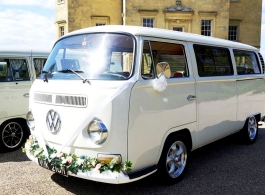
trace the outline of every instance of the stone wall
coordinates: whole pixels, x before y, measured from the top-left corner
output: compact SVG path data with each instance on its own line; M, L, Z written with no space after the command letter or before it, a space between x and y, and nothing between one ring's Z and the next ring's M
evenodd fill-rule
M180 1L172 0L126 0L126 7L125 18L123 18L123 13L122 9L123 0L65 0L65 3L56 5L56 22L59 28L60 25L65 25L66 33L79 29L102 24L112 25L123 24L123 19L125 19L125 25L131 25L142 26L142 18L154 18L154 27L172 30L175 27L183 28L183 31L192 33L201 34L201 20L212 20L212 36L224 39L228 39L228 33L229 25L238 26L239 31L238 36L238 41L252 45L259 48L260 46L262 0L238 0L238 2L230 2L230 0L184 0Z

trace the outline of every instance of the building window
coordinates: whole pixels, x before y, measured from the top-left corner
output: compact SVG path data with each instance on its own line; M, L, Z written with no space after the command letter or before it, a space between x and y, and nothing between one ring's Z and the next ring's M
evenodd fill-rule
M96 26L103 26L107 24L104 23L96 23Z
M62 36L66 33L65 32L64 26L61 26L60 29L60 36Z
M202 20L201 23L201 35L208 36L212 36L212 20Z
M238 40L237 35L237 26L229 26L228 39L229 40L233 41L237 41Z
M173 31L176 31L183 32L183 27L173 27Z
M57 0L58 5L59 4L64 3L64 0Z
M154 26L154 19L150 18L143 18L143 27L149 27L153 28Z

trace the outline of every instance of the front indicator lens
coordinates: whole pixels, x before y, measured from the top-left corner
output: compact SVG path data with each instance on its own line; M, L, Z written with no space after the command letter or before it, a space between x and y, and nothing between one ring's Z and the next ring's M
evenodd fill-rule
M117 163L121 163L121 155L117 154L98 154L98 159L100 163L104 163L106 164L112 162L110 161L115 161Z
M35 122L33 114L30 110L27 114L26 118L28 127L32 130L36 129L35 128Z
M96 144L102 144L107 138L108 132L106 127L103 122L98 119L94 119L89 125L87 131L91 141Z

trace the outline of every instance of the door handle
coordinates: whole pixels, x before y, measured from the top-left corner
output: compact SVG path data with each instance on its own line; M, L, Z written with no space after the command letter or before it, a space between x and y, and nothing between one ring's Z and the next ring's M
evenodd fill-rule
M26 98L30 97L29 96L29 93L25 93L23 96Z
M189 95L187 98L188 101L196 100L197 97L193 95Z

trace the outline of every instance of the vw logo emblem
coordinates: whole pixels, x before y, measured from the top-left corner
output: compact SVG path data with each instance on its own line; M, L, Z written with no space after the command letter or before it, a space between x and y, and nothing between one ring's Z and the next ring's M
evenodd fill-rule
M49 110L48 114L47 112L46 121L47 127L49 131L53 134L57 134L60 130L61 126L61 122L59 114L55 111L53 110Z

